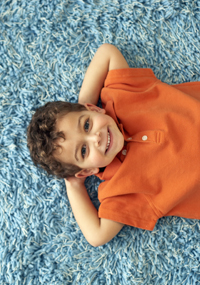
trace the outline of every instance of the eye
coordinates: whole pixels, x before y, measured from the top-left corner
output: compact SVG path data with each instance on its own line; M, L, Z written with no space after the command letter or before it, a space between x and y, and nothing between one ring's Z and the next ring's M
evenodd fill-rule
M90 123L89 124L89 120L88 118L85 122L84 127L84 129L87 133L89 131Z
M84 146L81 148L81 154L82 158L84 158L86 154L86 145L82 145Z

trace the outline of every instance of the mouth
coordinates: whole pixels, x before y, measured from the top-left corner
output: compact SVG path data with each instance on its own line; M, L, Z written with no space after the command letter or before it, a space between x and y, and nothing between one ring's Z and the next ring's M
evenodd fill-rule
M107 132L107 144L105 154L107 152L110 146L111 142L111 137L109 129Z

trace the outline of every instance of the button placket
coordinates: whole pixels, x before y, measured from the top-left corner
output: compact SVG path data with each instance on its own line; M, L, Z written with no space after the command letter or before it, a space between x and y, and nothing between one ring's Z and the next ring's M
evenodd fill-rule
M128 143L131 142L150 143L161 143L163 141L164 137L164 131L162 130L147 130L145 131L139 132L135 134L130 137L128 137L124 140Z

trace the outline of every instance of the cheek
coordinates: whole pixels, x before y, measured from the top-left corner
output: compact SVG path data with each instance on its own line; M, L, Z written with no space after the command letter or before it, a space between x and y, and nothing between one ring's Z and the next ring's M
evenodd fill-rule
M104 159L101 154L100 155L97 151L95 154L94 152L91 158L91 161L95 163L95 164L98 163L102 162Z
M101 167L105 166L105 163L107 163L106 158L103 156L98 152L95 151L90 153L90 157L88 161L89 164L93 167Z
M100 128L105 126L109 124L110 124L110 119L109 117L105 115L99 114L100 115L95 118L95 122L99 129Z

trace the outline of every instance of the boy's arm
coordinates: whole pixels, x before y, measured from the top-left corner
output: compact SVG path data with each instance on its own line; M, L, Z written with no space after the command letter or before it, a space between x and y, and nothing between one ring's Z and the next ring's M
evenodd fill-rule
M68 197L76 220L82 232L89 243L93 246L99 246L104 244L111 240L122 228L123 224L109 220L99 218L97 211L90 199L88 195L87 191L84 185L84 180L77 178L71 178L65 181L66 184Z
M103 44L97 51L94 56L89 66L85 75L79 95L79 103L91 103L95 105L97 104L99 98L100 92L102 88L108 72L109 70L127 68L129 67L125 59L119 50L114 46L110 44Z

